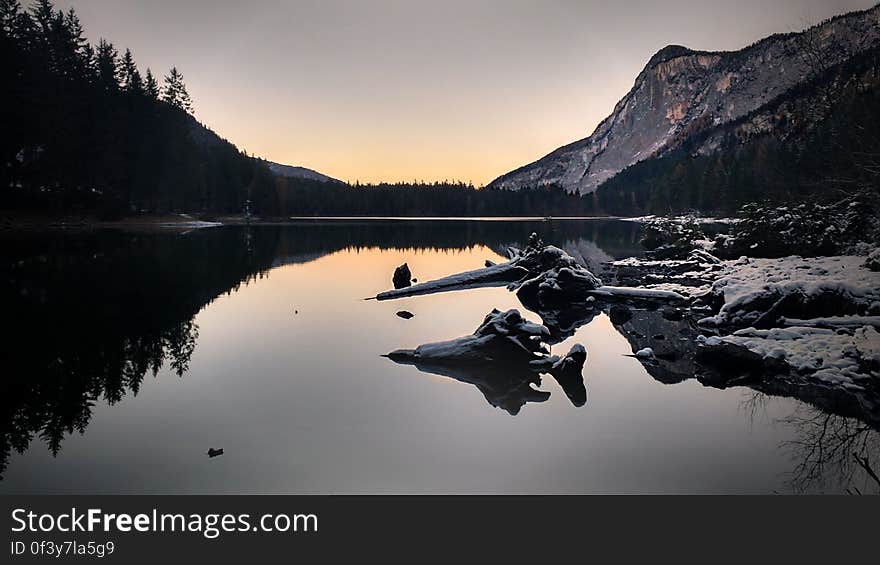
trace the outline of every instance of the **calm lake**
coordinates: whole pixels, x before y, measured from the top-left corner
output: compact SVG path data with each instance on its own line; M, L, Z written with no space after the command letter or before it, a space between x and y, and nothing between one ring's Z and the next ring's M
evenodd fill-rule
M6 331L0 426L0 493L707 493L839 492L849 487L850 455L829 455L832 434L877 434L858 422L826 414L797 400L763 395L745 387L711 389L692 378L656 379L633 356L633 346L603 313L552 349L560 354L579 342L589 351L583 373L588 401L577 408L552 377L544 377L541 389L550 392L549 399L510 410L495 406L477 386L395 363L382 356L395 349L471 334L491 310L517 308L530 320L541 321L504 288L487 288L382 302L364 299L390 287L393 269L406 261L420 282L504 260L508 246L523 246L533 230L599 272L604 261L638 254L638 224L619 221L305 221L286 226L222 227L189 231L139 232L116 230L32 233L8 232L1 236L0 281ZM223 456L208 458L208 448L223 448ZM407 321L395 314L403 309L416 315Z

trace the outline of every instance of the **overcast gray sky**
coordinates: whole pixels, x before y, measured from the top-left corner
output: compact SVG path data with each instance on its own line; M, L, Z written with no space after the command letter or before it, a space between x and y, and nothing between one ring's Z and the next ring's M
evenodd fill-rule
M57 7L75 6L92 41L104 36L119 48L130 47L141 67L150 66L158 76L174 64L183 72L196 105L197 117L247 152L284 163L302 165L349 181L461 179L483 184L564 144L586 136L629 89L651 54L671 42L702 50L735 50L774 32L794 31L835 14L870 7L874 0L542 0L248 0L56 0Z

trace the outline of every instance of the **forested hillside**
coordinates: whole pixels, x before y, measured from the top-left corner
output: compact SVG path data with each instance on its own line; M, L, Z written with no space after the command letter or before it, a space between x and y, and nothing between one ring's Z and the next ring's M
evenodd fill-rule
M180 72L173 67L162 81L149 69L140 71L130 50L121 50L104 39L92 46L85 38L82 26L74 10L64 13L55 9L49 0L38 0L26 12L17 0L0 0L0 71L3 83L0 118L4 130L0 139L0 185L4 190L1 208L67 212L90 209L108 218L142 212L196 211L239 212L248 198L262 201L261 192L274 191L273 178L264 164L246 155L199 124L192 115L193 107Z

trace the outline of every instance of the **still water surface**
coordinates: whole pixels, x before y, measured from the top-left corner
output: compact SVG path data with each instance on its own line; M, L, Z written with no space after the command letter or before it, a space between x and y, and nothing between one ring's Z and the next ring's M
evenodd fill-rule
M713 389L690 379L672 385L656 381L632 355L633 347L603 314L553 350L560 353L581 342L589 352L584 371L588 402L575 408L553 378L545 377L541 388L552 393L545 403L528 403L515 415L491 405L475 386L396 364L381 356L395 349L471 334L490 310L516 308L538 322L505 288L488 288L384 302L362 300L390 287L393 268L406 261L419 281L480 267L486 259L501 261L508 245L522 246L534 230L597 270L601 262L638 253L638 226L612 221L523 222L450 222L338 221L301 223L282 227L226 227L179 233L90 232L71 234L6 234L2 247L3 303L8 331L0 442L3 493L767 493L800 490L836 492L849 485L836 479L848 469L826 461L818 473L810 457L817 426L829 426L828 416L793 399L764 397L747 388ZM833 426L858 427L858 423L834 417ZM222 457L207 458L208 448L224 448ZM408 321L395 315L405 308L416 315Z

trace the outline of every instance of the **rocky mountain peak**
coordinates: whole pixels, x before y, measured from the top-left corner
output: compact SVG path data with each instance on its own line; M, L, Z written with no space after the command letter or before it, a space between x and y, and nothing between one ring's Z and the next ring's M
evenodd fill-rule
M640 161L664 154L694 135L745 116L811 78L821 67L837 64L880 44L880 4L871 9L836 17L802 32L771 36L741 50L732 52L713 52L697 51L678 45L667 46L656 53L635 80L634 86L590 136L558 149L539 160L496 179L488 186L507 189L553 185L570 192L590 193L624 169Z
M646 70L652 68L658 64L667 61L667 60L694 53L691 49L680 45L667 45L652 56L646 66Z

